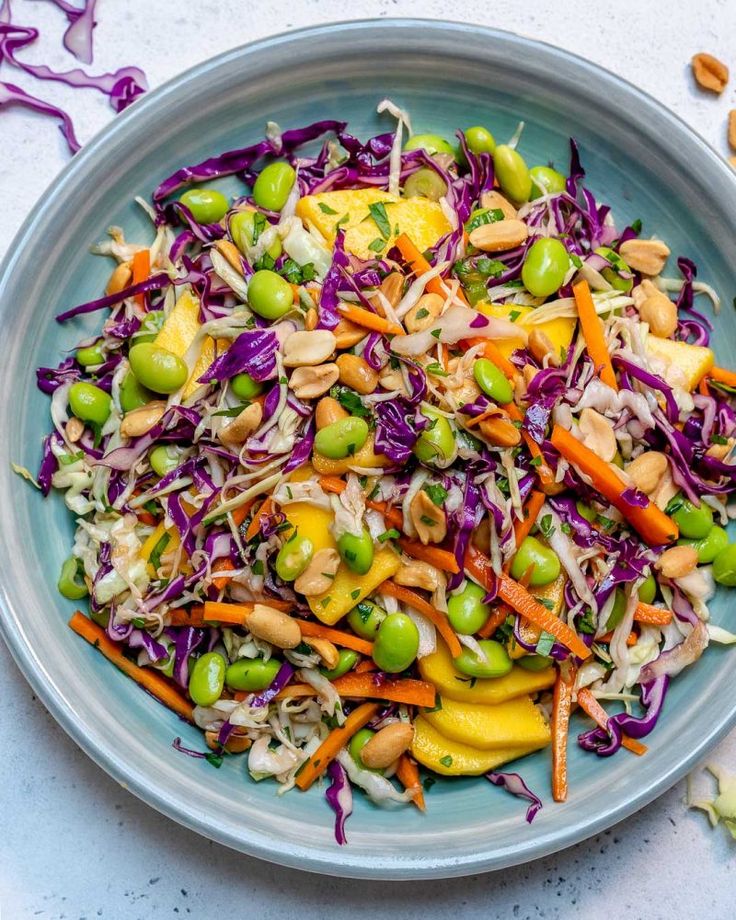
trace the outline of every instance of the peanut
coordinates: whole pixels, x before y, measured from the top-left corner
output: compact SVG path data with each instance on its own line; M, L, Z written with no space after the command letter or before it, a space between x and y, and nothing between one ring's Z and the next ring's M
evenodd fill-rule
M443 541L447 533L447 525L445 512L433 502L424 490L419 490L410 503L410 510L412 521L422 544L439 543Z
M242 753L248 750L251 746L251 739L246 735L233 732L228 738L224 746L225 750L229 753L233 754ZM214 751L220 751L221 746L218 740L219 733L215 731L205 731L205 740L208 747Z
M297 331L288 336L283 346L284 358L284 365L288 367L315 366L323 363L328 360L335 350L336 346L336 337L330 330L313 330L311 331Z
M631 296L634 301L634 305L638 311L644 302L648 298L656 295L662 293L658 287L650 279L644 278L639 285L636 285L631 292Z
M612 423L604 416L591 408L584 408L580 416L579 427L583 436L582 443L591 450L599 457L606 462L612 462L617 450L617 443Z
M118 265L112 273L106 287L105 292L107 295L118 294L129 285L132 275L132 270L130 262L125 262Z
M382 370L379 375L379 381L381 385L385 390L390 391L396 390L402 395L406 395L407 391L404 383L404 379L399 369L392 369L389 363Z
M318 314L316 309L312 308L307 310L305 317L305 330L310 331L316 329L318 321Z
M305 366L296 368L292 374L288 384L298 399L314 399L321 396L331 388L337 381L339 377L339 367L334 362L313 367Z
M729 146L734 150L736 150L736 109L731 109L728 114L728 131L727 133Z
M404 319L404 325L409 333L421 331L429 327L440 314L444 305L444 297L435 293L428 293L419 298L416 304L409 310Z
M655 276L660 274L670 254L670 249L665 243L659 240L653 240L631 239L621 244L619 251L621 256L626 262L630 268L645 275Z
M470 243L478 249L488 252L510 250L522 244L528 238L528 229L526 224L520 220L513 218L494 223L481 225L471 232L469 238Z
M368 331L364 328L345 319L341 319L333 331L336 338L336 342L337 348L341 350L353 347L364 339L368 335Z
M547 357L547 365L557 367L560 363L560 355L549 338L543 331L537 329L533 329L529 334L528 343L528 349L536 360L542 364Z
M332 548L322 548L315 553L306 569L294 582L294 590L308 597L321 595L330 589L340 564L339 552Z
M517 210L502 194L496 191L486 191L481 195L480 202L481 208L492 210L501 210L505 219L513 219L517 218Z
M700 87L718 94L722 93L726 86L729 78L729 72L728 67L715 57L707 53L697 53L691 60L692 71L696 81Z
M650 496L654 493L668 468L668 461L666 455L657 451L646 451L626 466L626 471L632 479L636 489Z
M410 562L402 562L393 579L400 585L411 587L418 587L428 591L433 591L445 583L444 575L435 567L425 562L414 560Z
M414 729L411 724L403 722L394 722L381 729L365 744L360 753L360 757L364 765L370 769L384 769L393 763L410 748L414 735Z
M75 443L80 440L84 432L85 427L83 422L75 416L72 416L67 422L65 426L65 433L67 440L71 443Z
M125 415L120 425L120 435L127 438L138 437L147 434L161 419L166 411L167 402L157 400L133 410Z
M664 577L674 579L686 576L696 568L698 560L697 550L692 546L682 545L672 547L664 551L657 561L656 566Z
M331 397L324 397L317 405L315 414L316 428L320 429L348 417L349 413L341 406L339 402Z
M378 384L378 374L362 357L351 354L341 354L337 359L336 363L339 370L339 379L345 385L364 395L373 393Z
M339 652L335 645L327 639L306 637L304 641L318 654L324 665L329 670L335 668L339 662Z
M482 437L492 445L503 448L517 447L521 440L521 433L511 422L499 416L482 420L479 425L479 430Z
M295 648L302 640L301 630L297 621L281 611L277 610L266 605L256 603L253 610L246 618L246 628L255 636L277 647L286 649Z
M253 432L257 430L262 421L263 413L260 403L252 403L218 433L219 440L225 445L231 447L240 447Z
M676 330L678 321L677 310L675 303L661 291L656 294L645 299L639 308L640 319L648 324L650 330L654 335L668 339Z
M242 259L240 252L233 243L224 239L215 241L215 247L222 255L232 268L241 275L244 275Z
M392 272L385 277L381 283L378 290L389 303L391 307L395 308L400 301L403 295L404 277L400 272ZM370 299L371 304L381 316L385 316L385 310L381 298L374 294Z

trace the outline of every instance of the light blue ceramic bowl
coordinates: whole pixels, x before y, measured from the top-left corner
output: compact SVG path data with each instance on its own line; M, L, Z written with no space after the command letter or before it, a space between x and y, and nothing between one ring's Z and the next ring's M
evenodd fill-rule
M665 237L675 253L690 256L727 302L713 341L720 363L735 364L732 268L736 263L736 181L724 161L674 116L627 83L565 52L506 33L460 24L406 20L356 23L315 28L259 42L205 63L140 100L75 157L23 226L0 273L0 317L3 339L0 459L0 624L12 652L40 698L73 738L119 782L168 816L226 845L283 864L337 875L396 878L462 875L523 862L579 841L633 812L674 783L735 723L736 654L716 649L674 683L646 757L636 759L625 752L606 762L571 745L569 802L560 806L550 803L548 751L528 758L518 765L532 788L541 793L546 805L531 827L523 821L523 805L483 780L438 781L428 795L428 812L377 810L356 794L356 810L348 825L349 847L339 848L333 841L332 816L318 788L277 798L274 784L249 781L243 758L229 758L219 771L174 752L170 741L178 734L188 746L201 744L201 735L150 699L65 627L73 606L54 590L59 566L67 554L74 525L58 497L45 501L10 471L13 460L35 470L48 420L48 400L34 388L33 368L57 361L99 318L58 326L52 317L66 307L99 295L110 266L87 251L111 224L122 225L131 240L151 232L132 197L147 194L174 168L257 140L269 118L288 128L323 118L345 118L361 138L391 126L375 114L376 103L387 95L409 110L416 130L451 134L456 127L487 123L499 139L509 137L521 118L526 122L521 148L529 163L552 161L566 170L570 134L579 140L591 190L612 204L619 225L642 217L645 231ZM735 628L733 602L725 591L713 603L714 621Z

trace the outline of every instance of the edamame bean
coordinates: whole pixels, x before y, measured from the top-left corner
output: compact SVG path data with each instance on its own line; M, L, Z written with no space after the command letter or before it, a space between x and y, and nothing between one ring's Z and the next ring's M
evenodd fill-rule
M708 564L712 563L717 555L728 545L729 539L726 530L720 526L713 526L709 533L703 538L699 540L689 539L682 539L678 540L678 544L683 545L691 545L695 547L698 553L698 562L701 564Z
M413 135L405 144L403 150L408 151L423 149L428 155L432 156L438 153L451 155L454 158L456 154L455 150L447 140L436 134L425 133Z
M369 641L373 641L381 624L387 615L386 611L371 601L365 600L357 604L347 615L347 622L357 635Z
M593 251L607 260L611 264L603 268L600 273L609 284L615 289L623 292L627 292L631 290L633 286L633 278L620 277L622 272L627 274L631 273L628 265L621 256L609 247L599 247Z
M649 574L639 588L639 600L644 603L651 603L653 602L657 592L657 583L653 574Z
M292 166L284 162L276 162L268 165L261 171L253 187L253 197L256 204L267 210L280 212L286 203L296 178L296 173Z
M713 526L713 511L703 500L698 508L688 500L684 499L682 504L671 516L679 528L682 537L693 539L702 539L708 535Z
M240 658L226 668L224 680L226 685L232 690L252 692L264 690L271 684L280 669L282 662L276 659L272 658L267 661L261 658L252 659Z
M159 476L163 477L178 467L181 462L181 452L176 448L170 445L158 445L149 453L149 463L154 472Z
M620 589L615 590L614 602L605 627L606 631L610 632L616 628L622 620L626 611L627 602L624 592Z
M337 665L332 669L328 669L320 668L320 672L329 680L335 680L352 670L358 660L359 656L356 651L349 649L341 649L339 652L339 659Z
M226 669L226 662L224 657L216 652L208 652L198 658L194 664L190 674L188 688L191 699L197 706L210 706L220 698L224 685Z
M143 387L133 373L128 373L123 380L120 386L119 397L122 410L126 413L145 405L156 398L155 394Z
M502 192L513 201L518 204L528 201L531 191L532 182L527 165L519 152L507 145L499 145L493 154L495 173Z
M429 409L424 409L422 414L429 419L429 424L422 432L413 449L415 456L423 463L430 463L443 467L452 462L456 453L456 443L452 428L446 417Z
M91 423L101 426L106 422L111 412L112 402L111 396L98 387L88 383L78 382L71 385L68 396L69 405L73 414L82 421Z
M533 536L528 536L521 543L513 559L510 571L513 578L517 580L521 579L532 565L533 567L529 583L530 587L538 587L551 583L559 576L561 567L559 558L556 553Z
M532 189L531 198L535 199L543 195L556 194L566 191L566 177L551 167L540 165L533 167L529 170L532 181Z
M294 301L293 292L288 282L275 272L267 269L261 269L252 276L248 285L247 294L249 305L253 311L264 318L272 320L279 319L291 309Z
M511 402L513 398L513 389L508 379L498 367L490 360L486 358L480 358L475 361L473 368L474 377L481 390L497 403L505 404Z
M360 755L362 750L368 742L376 733L372 730L364 727L354 734L348 745L348 750L350 755L356 763L359 768L363 770L370 770L365 765L362 760ZM383 770L374 770L369 771L372 772L383 773Z
M461 591L451 595L448 601L448 618L453 629L457 632L464 635L472 635L478 632L487 621L490 614L490 606L482 602L486 591L473 582L468 580Z
M713 577L717 583L727 586L736 586L736 544L729 544L717 554L713 562Z
M443 179L432 168L421 168L407 178L403 187L405 198L422 197L434 201L439 201L447 192L447 186Z
M368 437L369 429L366 422L363 418L351 417L339 420L321 429L316 433L314 447L318 453L331 459L343 459L354 454L363 447Z
M234 376L230 381L230 387L234 395L241 400L248 401L253 399L261 393L264 388L263 384L253 379L248 373L243 372Z
M237 247L246 256L250 249L257 243L261 233L268 228L269 224L265 216L257 211L249 209L244 211L239 211L231 216L229 224L230 233ZM266 251L274 260L278 259L282 252L282 244L278 235L268 247Z
M415 659L419 648L419 632L411 618L402 613L393 613L386 616L379 629L373 647L373 660L380 669L389 673L398 673L407 669Z
M597 513L592 508L581 501L576 501L576 509L579 515L591 524L597 519Z
M183 359L169 350L148 342L133 345L129 353L129 360L131 368L139 382L149 389L160 394L170 394L176 392L186 383L188 376L188 368Z
M294 581L305 571L314 553L314 549L312 541L306 537L301 536L297 529L281 547L276 557L274 566L277 574L284 582Z
M570 260L566 249L562 242L553 238L544 238L536 241L528 248L522 269L522 281L529 292L536 297L546 297L558 291L562 285L570 266Z
M485 663L469 649L464 649L460 656L454 659L454 665L460 672L469 676L479 678L495 678L504 676L511 671L513 664L504 646L494 640L480 640L478 644L488 659Z
M134 344L138 344L144 342L153 342L156 338L161 329L165 320L165 314L163 310L153 310L146 314L138 331L132 335Z
M180 201L190 212L197 223L204 224L218 223L225 215L229 207L228 199L220 192L214 189L203 188L189 189L180 196Z
M341 557L350 570L364 576L369 571L373 563L374 553L373 541L368 530L364 528L360 536L349 533L342 534L337 541L337 548Z
M79 364L84 367L95 367L103 364L105 359L99 344L95 344L90 346L79 348L76 353L76 359Z
M469 128L465 132L465 139L468 149L473 153L477 155L485 152L492 153L496 150L496 145L494 137L488 129L482 126L474 126Z
M526 670L535 672L544 670L550 666L553 662L551 658L534 654L530 655L526 655L516 660L516 662L519 666Z
M79 561L76 557L72 556L63 563L57 585L59 592L66 598L73 600L78 600L88 595L88 590L84 581L79 581L78 578L80 574L80 565Z

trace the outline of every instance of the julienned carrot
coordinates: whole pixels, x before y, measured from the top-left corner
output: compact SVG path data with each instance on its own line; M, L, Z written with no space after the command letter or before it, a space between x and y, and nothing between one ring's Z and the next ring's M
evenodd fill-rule
M540 481L545 485L549 485L553 483L555 478L553 473L544 458L542 451L540 447L527 431L522 428L521 435L534 461L534 469ZM503 404L503 409L506 410L512 420L515 421L523 422L524 418L524 414L518 406L514 402Z
M439 611L430 603L418 594L410 589L390 581L384 581L377 591L393 597L418 611L433 623L447 645L453 658L458 657L462 652L462 647L445 614Z
M524 516L521 520L517 519L514 523L514 531L517 549L521 543L530 533L536 522L538 516L546 497L541 491L532 490L523 509Z
M539 628L551 634L578 657L584 659L590 656L590 650L576 633L562 620L542 605L522 586L504 572L498 579L498 598ZM468 548L465 559L465 568L472 578L488 590L492 590L496 583L496 576L492 569L490 559L471 544Z
M573 293L577 308L580 324L588 353L602 381L614 390L618 391L618 385L605 339L604 326L596 311L587 281L582 280L573 286Z
M383 515L387 523L394 527L399 529L403 527L403 516L401 511L397 508L388 506L385 502L378 502L368 499L366 501L367 507L377 511ZM328 476L322 476L319 480L320 485L324 491L336 494L341 494L347 486L344 480L338 477Z
M421 811L425 811L426 807L417 764L409 755L405 753L399 759L396 769L396 775L403 786L412 793L414 803Z
M313 638L322 638L330 641L335 645L353 650L370 657L373 651L373 643L348 633L313 622L300 620L298 622L303 636Z
M600 704L591 691L587 688L581 688L577 694L577 702L587 715L595 721L600 728L607 730L607 726L609 717L605 710ZM621 742L623 747L640 756L646 753L648 749L646 745L624 734Z
M362 673L371 672L377 670L377 666L372 659L363 659L355 666L354 671L357 673Z
M180 608L172 609L169 613L171 626L195 626L200 627L215 622L227 625L245 626L247 617L253 610L256 602L284 612L290 612L293 608L293 604L274 598L265 598L259 601L235 604L231 603L206 601L204 605L196 605L190 608Z
M552 747L552 792L554 801L563 802L567 799L568 785L567 762L567 747L574 681L575 677L575 667L569 662L563 662L554 685L552 714L551 719Z
M596 642L605 644L610 642L613 637L613 631L611 631L596 639ZM627 638L626 643L629 647L636 645L638 638L636 633L632 631Z
M453 552L431 545L426 546L420 542L401 537L398 541L400 548L408 555L414 558L427 563L443 571L455 574L460 571Z
M402 232L395 241L395 245L416 276L420 276L430 270L431 266L424 256L408 236ZM425 288L427 292L435 293L445 298L450 294L441 278L435 277L428 281ZM467 301L461 288L457 289L456 296L460 301L467 304Z
M611 465L603 461L591 450L580 442L567 430L555 424L550 440L559 453L570 463L574 465L591 480L592 484L629 522L641 535L648 544L653 546L673 542L679 535L678 525L652 502L648 502L645 506L630 503L623 497L628 488L613 470Z
M736 388L736 372L718 367L713 367L707 374L706 376L718 382L720 382L732 387Z
M246 531L245 539L248 541L252 539L259 533L261 525L261 517L270 515L273 510L273 503L270 497L266 497L258 510L254 515Z
M423 681L411 679L396 680L383 677L379 680L374 673L350 673L333 681L332 686L341 697L360 699L381 699L420 707L433 708L436 700L436 690L433 685ZM309 684L290 684L277 695L276 699L318 696L320 692Z
M355 324L379 333L397 335L405 335L405 330L401 325L394 323L387 319L362 307L351 304L345 302L341 302L338 309L343 317L349 321Z
M505 621L509 613L508 607L501 605L492 611L488 619L478 632L478 635L482 638L490 638Z
M343 725L333 730L317 750L304 764L296 777L295 783L297 787L304 791L310 788L314 781L323 774L329 765L348 742L353 735L367 724L377 713L380 709L380 703L365 703L351 712Z
M474 337L465 340L463 344L467 348L477 345L483 345L483 356L489 360L499 368L510 381L515 381L518 375L518 370L509 359L504 356L496 344L488 339L480 337Z
M132 285L136 285L148 279L150 272L150 249L146 249L138 251L134 254L132 262ZM135 302L142 308L145 304L145 293L135 295Z
M634 621L640 623L647 625L666 626L672 621L672 611L641 602L639 602L634 613Z
M175 690L161 674L152 669L140 667L125 657L118 645L109 639L104 630L77 610L70 619L69 625L72 630L96 648L119 669L180 716L188 721L193 721L193 706Z
M213 586L219 591L225 590L232 576L226 573L236 572L236 567L229 557L225 557L217 560L212 565L212 571L223 574L213 578L212 581Z

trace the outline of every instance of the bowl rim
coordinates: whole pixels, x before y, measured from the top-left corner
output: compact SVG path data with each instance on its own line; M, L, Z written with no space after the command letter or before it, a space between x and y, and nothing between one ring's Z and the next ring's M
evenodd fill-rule
M44 679L44 664L24 639L22 626L0 585L0 633L22 673L51 715L84 752L117 782L164 815L198 833L241 852L288 867L336 876L379 879L411 879L461 876L519 865L559 851L602 831L645 806L685 775L736 723L736 707L710 726L699 742L682 755L677 753L664 772L654 781L615 806L605 806L590 818L572 821L569 826L529 842L458 858L436 854L432 858L410 857L400 862L365 855L355 858L342 849L327 857L306 846L291 847L264 835L236 835L225 832L205 816L196 816L183 802L150 781L105 744L102 738L76 720L72 702L56 693L51 682ZM271 49L292 45L310 37L360 33L363 38L403 29L420 30L414 38L420 46L423 37L450 30L456 33L478 33L566 64L618 90L695 143L710 169L732 180L732 170L712 145L685 121L645 91L607 69L558 46L511 31L466 22L398 16L379 20L363 19L338 21L276 34L237 46L189 68L138 99L136 103L97 132L49 184L15 235L0 266L0 303L26 239L30 238L53 200L63 196L68 185L123 135L145 119L167 95L181 91L204 74L214 72L247 55L267 54Z

